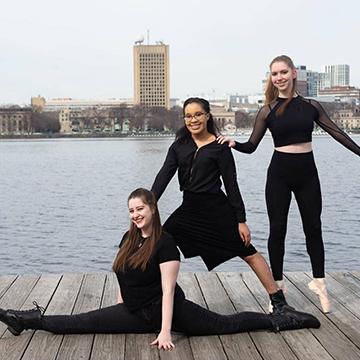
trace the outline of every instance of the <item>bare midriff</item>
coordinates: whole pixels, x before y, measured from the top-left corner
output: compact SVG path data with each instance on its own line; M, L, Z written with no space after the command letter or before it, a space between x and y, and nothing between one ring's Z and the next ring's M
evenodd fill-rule
M304 153L311 152L312 150L312 142L304 142L306 143L301 143L288 145L274 148L277 151L287 153Z

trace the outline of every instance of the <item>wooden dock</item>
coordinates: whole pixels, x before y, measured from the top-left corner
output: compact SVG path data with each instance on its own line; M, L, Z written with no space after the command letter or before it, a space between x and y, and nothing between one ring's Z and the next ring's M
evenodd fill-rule
M288 287L287 301L297 308L311 313L317 316L321 322L321 329L288 331L276 334L268 331L263 331L229 335L192 337L176 334L174 338L176 348L170 352L159 351L148 344L155 338L155 334L136 334L56 335L42 331L27 331L17 337L11 335L4 324L0 322L0 360L119 360L168 359L189 360L193 359L202 360L261 360L265 359L302 360L360 360L360 272L331 272L326 275L333 308L332 313L325 315L321 313L316 296L307 287L310 277L309 273L297 272L287 273ZM66 314L83 312L114 304L117 296L117 283L113 273L99 273L101 274L29 275L0 275L0 308L28 309L33 307L32 303L33 299L46 308L46 314ZM188 298L218 312L226 314L245 310L266 311L268 304L268 296L253 273L228 273L202 272L200 273L181 273L179 282L185 291Z

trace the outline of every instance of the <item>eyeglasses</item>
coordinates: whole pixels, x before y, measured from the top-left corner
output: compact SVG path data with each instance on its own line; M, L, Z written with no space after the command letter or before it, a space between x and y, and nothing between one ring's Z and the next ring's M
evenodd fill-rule
M193 120L191 119L200 120L201 120L201 117L207 113L202 112L198 112L193 115L187 114L184 116L184 120L187 122L189 122Z

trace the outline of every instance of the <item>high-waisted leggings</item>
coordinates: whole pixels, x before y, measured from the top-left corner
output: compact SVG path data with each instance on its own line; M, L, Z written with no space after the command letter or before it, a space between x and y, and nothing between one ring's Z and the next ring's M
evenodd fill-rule
M274 151L268 170L265 194L270 226L270 232L268 242L269 257L273 275L275 280L281 280L283 276L283 263L285 248L285 239L287 227L287 221L291 198L293 192L299 208L306 240L306 248L309 255L312 267L313 276L317 278L324 278L324 248L321 227L321 213L322 205L320 184L317 171L312 152L296 154Z
M161 304L158 303L134 314L128 310L124 304L119 304L85 313L74 315L60 315L42 316L42 322L41 329L59 334L109 333L146 333L158 331L161 327ZM179 302L174 308L172 330L184 333L188 335L203 335L226 334L256 330L273 328L270 315L254 312L243 312L230 315L222 315L208 310L186 299Z

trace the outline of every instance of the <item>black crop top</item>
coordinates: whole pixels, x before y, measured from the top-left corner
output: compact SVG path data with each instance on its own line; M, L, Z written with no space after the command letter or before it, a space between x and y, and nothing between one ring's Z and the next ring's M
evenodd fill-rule
M324 109L317 101L297 96L292 99L281 116L276 116L276 111L279 107L286 99L282 98L278 98L274 103L263 106L259 111L256 117L253 131L248 141L244 143L240 143L236 142L235 149L241 152L248 153L254 152L268 128L273 136L274 147L279 147L294 144L312 141L312 134L314 123L315 122L336 140L354 153L360 156L360 147L344 132L328 117Z
M119 284L121 290L121 294L125 305L131 312L134 312L160 300L162 296L161 273L159 265L162 263L175 260L180 262L180 253L176 246L175 241L171 235L163 232L154 252L144 272L139 268L131 268L126 266L124 272L117 272L116 274ZM177 283L175 287L174 301L185 298L183 291ZM127 233L125 233L119 246L120 248L127 239Z
M178 179L180 187L180 191L187 191L197 193L207 193L216 194L221 192L221 184L220 175L222 178L228 199L235 212L238 222L245 222L246 218L245 209L238 185L234 160L230 148L225 144L221 145L216 140L199 148L191 137L188 141L184 142L175 141L170 147L163 165L156 177L151 189L154 193L157 199L159 199L177 170L178 170Z

